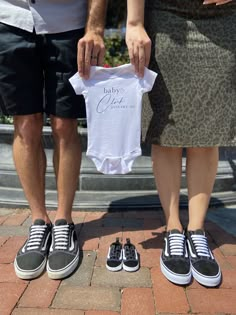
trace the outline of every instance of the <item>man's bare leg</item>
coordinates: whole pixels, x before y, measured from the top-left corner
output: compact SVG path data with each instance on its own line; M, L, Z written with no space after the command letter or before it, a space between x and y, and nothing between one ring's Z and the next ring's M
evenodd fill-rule
M76 119L64 119L52 116L51 121L52 128L55 145L54 156L54 167L57 179L58 201L58 207L55 220L64 218L69 223L73 221L71 215L73 202L78 183L79 174L80 170L81 158L81 150L80 139L77 130L77 124L78 124Z
M46 158L42 143L42 136L43 118L42 114L35 114L31 115L14 116L14 125L15 129L13 147L13 155L16 169L22 186L32 212L32 219L33 223L37 219L43 219L46 223L50 223L45 206L45 180L46 162Z

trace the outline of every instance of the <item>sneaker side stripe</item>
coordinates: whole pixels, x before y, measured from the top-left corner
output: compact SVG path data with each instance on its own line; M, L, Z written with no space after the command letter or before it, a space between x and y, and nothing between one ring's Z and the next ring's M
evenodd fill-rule
M46 250L49 239L51 235L50 231L47 236L43 247L42 246L42 250Z
M168 248L167 238L164 238L165 244L165 256L169 257Z
M73 251L75 247L74 240L74 232L75 232L73 229L71 236L71 245L69 249L69 251Z
M192 257L196 258L197 256L197 255L193 253L191 245L189 240L187 239L188 246L189 252L191 256Z

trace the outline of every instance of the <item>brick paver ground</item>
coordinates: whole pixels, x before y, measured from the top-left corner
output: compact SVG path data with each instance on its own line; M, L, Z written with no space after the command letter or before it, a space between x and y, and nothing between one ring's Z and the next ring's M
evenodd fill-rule
M194 281L186 287L177 286L167 281L160 272L159 258L163 242L164 220L162 211L145 210L141 211L97 212L74 211L73 215L81 245L81 257L79 266L75 273L70 277L61 281L49 279L46 273L37 279L30 281L24 281L17 278L14 273L13 262L17 251L26 239L28 228L31 223L29 209L0 209L0 315L103 315L146 315L169 314L236 314L236 234L230 234L218 224L207 220L206 228L211 247L223 271L223 283L217 288L205 288ZM124 240L129 237L136 246L140 255L141 269L133 274L123 271L115 273L109 272L105 267L107 251L110 243L114 241L117 236ZM183 222L187 220L187 212L183 209L181 213ZM50 211L50 216L53 221L55 211ZM229 224L234 224L236 229L236 223L229 219Z

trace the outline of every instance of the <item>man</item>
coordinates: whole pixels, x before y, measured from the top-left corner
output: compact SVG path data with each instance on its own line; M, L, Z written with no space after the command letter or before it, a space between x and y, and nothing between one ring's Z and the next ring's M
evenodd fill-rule
M79 246L71 215L74 198L80 169L81 151L79 136L77 132L77 118L81 115L84 99L76 96L68 80L78 69L81 76L88 78L91 65L102 65L105 50L103 40L106 0L0 0L0 81L1 109L4 114L13 115L15 128L13 148L13 156L17 172L32 213L32 223L27 241L17 254L14 264L16 273L20 278L31 279L39 276L44 270L47 262L47 271L50 278L55 279L61 279L72 273L78 265L79 257ZM50 116L54 145L54 154L53 159L58 191L58 207L54 223L51 223L46 211L45 202L45 180L46 158L41 139L44 112Z

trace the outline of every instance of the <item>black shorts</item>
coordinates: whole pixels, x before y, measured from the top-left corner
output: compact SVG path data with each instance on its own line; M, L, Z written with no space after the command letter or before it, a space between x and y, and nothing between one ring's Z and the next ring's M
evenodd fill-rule
M17 28L0 23L0 106L2 114L9 115L25 115L45 112L62 118L80 118L85 117L85 105L83 96L76 95L68 80L77 70L77 45L78 41L84 34L84 29L75 30L62 33L37 35L35 32L31 33Z

